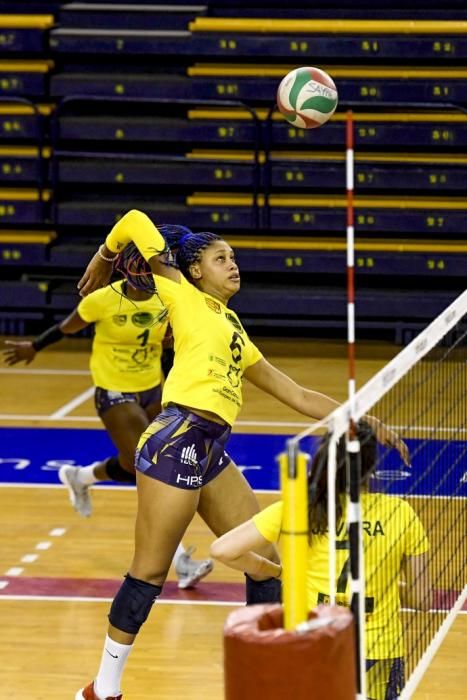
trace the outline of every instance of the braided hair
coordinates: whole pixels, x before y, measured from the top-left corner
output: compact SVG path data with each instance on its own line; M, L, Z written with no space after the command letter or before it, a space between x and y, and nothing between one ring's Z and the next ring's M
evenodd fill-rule
M178 268L187 279L192 282L192 278L189 269L192 265L200 262L203 251L211 245L214 241L221 240L221 237L211 232L200 232L194 233L187 227L175 225L164 225L158 226L159 232L163 235L172 254L172 259L171 264Z
M151 294L156 294L156 288L152 272L149 264L140 253L134 243L129 243L118 256L114 262L114 271L121 273L131 286L141 291Z
M323 439L321 444L313 459L308 480L308 517L309 543L313 536L327 533L328 492L327 485L327 473L328 451L330 440L330 435L326 434ZM375 469L377 457L377 441L373 430L367 422L360 420L357 426L356 436L360 443L361 473L361 482L365 484ZM345 435L338 442L336 452L336 483L335 498L336 526L338 527L343 515L342 496L346 493L348 485L347 472L347 452Z
M210 246L214 241L221 240L220 236L210 232L204 232L194 233L187 227L180 225L163 224L157 227L165 240L167 245L165 264L176 267L190 282L194 282L189 271L190 266L200 261L204 250ZM157 292L150 266L133 243L129 243L114 262L114 269L122 274L134 288L153 294Z

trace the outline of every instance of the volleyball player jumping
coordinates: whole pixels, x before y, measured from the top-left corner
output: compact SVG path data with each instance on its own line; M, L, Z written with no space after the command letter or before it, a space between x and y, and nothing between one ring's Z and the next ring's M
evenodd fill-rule
M225 450L231 427L242 405L242 381L243 375L259 388L310 418L322 419L339 405L327 396L300 386L269 363L250 340L237 316L226 304L240 288L240 277L232 248L217 235L210 233L193 233L182 227L164 227L164 237L145 214L133 209L121 218L91 261L78 287L83 296L108 283L113 266L105 259L116 257L132 240L150 265L146 269L139 259L125 261L127 270L150 269L155 275L157 292L167 309L175 340L175 361L163 390L162 411L145 432L139 443L136 462L138 499L134 556L128 573L112 604L109 616L110 623L96 680L76 693L76 700L116 700L121 698L120 683L125 663L136 636L162 589L173 553L196 510L216 535L220 535L252 517L259 509L252 490ZM247 578L246 595L248 603L280 600L280 581L261 573ZM406 447L398 437L374 419L378 426L380 439L395 444L406 454ZM273 545L266 543L258 552L269 560L279 562ZM168 251L167 242L176 252L174 258Z

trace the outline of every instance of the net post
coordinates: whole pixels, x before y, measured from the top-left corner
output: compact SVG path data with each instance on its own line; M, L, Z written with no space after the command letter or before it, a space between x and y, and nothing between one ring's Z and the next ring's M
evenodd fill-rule
M349 496L347 513L351 582L350 587L351 597L350 606L355 621L356 643L356 660L357 696L358 700L366 700L365 636L365 593L363 547L361 523L362 518L360 497L361 465L360 444L352 431L350 439L347 443Z
M336 533L336 505L335 501L336 495L336 471L337 441L335 432L332 432L329 442L328 449L327 481L328 497L328 533ZM328 539L329 549L329 598L331 606L336 604L336 546L335 537L330 535Z
M282 494L284 506L281 535L282 542L284 626L285 630L294 630L300 624L306 621L308 616L306 581L306 571L308 539L307 466L308 456L300 451L296 443L287 441L287 452L279 455Z
M348 351L348 397L351 402L355 393L355 290L354 267L354 135L353 112L349 109L346 120L346 193L347 197L346 214L346 240L347 262L347 329Z

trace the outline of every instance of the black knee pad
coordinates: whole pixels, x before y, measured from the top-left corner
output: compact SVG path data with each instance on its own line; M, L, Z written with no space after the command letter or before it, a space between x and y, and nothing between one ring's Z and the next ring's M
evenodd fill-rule
M261 581L255 581L245 574L246 582L246 604L249 605L260 603L281 603L281 581L276 578L271 578Z
M105 466L108 477L112 480L117 482L126 483L136 483L136 478L134 474L132 474L123 468L120 464L118 458L114 456L108 459Z
M155 601L161 592L162 587L154 585L138 579L133 578L130 574L127 574L123 583L113 601L108 618L111 624L119 630L132 634L137 634L141 626L146 620Z

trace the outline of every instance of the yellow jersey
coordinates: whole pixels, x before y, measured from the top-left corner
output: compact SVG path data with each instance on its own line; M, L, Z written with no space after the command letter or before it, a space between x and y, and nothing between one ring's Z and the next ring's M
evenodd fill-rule
M175 361L163 388L162 405L174 403L211 412L217 415L232 426L242 405L242 379L244 370L263 358L257 347L252 343L235 313L215 298L199 290L182 276L179 282L155 275L156 286L161 299L167 308L174 337Z
M422 554L428 550L428 542L423 526L411 506L401 498L381 494L363 493L361 497L365 576L366 644L366 659L385 659L402 657L404 653L402 626L399 615L400 603L398 586L403 558ZM320 603L329 603L329 572L328 535L313 535L308 551L307 568L307 588L308 606L310 610ZM336 535L336 603L349 606L350 574L348 568L348 544L344 514L343 523ZM264 538L271 542L279 542L282 520L283 505L281 501L271 505L253 517L255 525Z
M159 320L165 308L157 295L143 301L132 300L123 295L123 280L95 291L82 299L77 308L80 318L89 323L94 323L94 335L90 363L90 368L95 386L108 390L123 392L140 392L159 385L162 379L160 361L162 349L162 343L168 324L166 317L161 324Z

